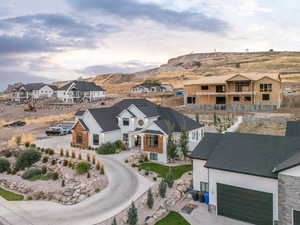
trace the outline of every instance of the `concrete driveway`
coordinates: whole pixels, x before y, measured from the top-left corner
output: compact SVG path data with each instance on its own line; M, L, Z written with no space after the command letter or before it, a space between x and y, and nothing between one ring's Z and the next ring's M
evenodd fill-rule
M226 217L220 216L215 215L208 212L208 208L207 205L197 202L191 201L193 202L189 202L198 206L191 214L179 213L192 225L253 225L248 223L247 223L240 221L231 219Z
M123 163L124 159L128 157L133 152L127 152L112 156L97 156L97 158L105 164L106 171L109 181L109 185L102 192L98 193L78 204L71 206L66 206L51 202L43 201L31 201L9 202L0 198L0 224L9 225L92 225L103 221L117 214L128 207L132 202L140 196L152 186L152 183L128 167ZM62 137L54 137L41 140L37 142L37 145L43 147L56 147L57 151L62 147L66 148L71 142L67 135Z

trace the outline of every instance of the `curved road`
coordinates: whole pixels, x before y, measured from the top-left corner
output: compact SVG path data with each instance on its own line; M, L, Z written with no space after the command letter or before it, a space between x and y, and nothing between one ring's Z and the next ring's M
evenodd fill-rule
M41 201L32 201L10 202L0 199L0 224L9 225L93 225L101 222L117 214L128 207L131 203L151 187L152 183L129 168L122 162L129 153L113 156L98 156L98 159L102 161L105 165L106 171L109 181L108 186L102 191L98 193L78 204L70 206L66 206L51 202Z

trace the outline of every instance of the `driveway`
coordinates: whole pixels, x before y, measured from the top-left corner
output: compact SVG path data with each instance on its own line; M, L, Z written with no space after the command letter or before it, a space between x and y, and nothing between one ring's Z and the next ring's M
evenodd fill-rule
M226 217L216 215L208 212L208 208L207 205L197 202L192 201L191 203L196 205L199 207L195 208L191 214L179 213L192 225L253 225L248 223L236 220L231 219Z
M43 201L30 201L8 202L0 198L0 224L9 225L92 225L103 221L117 214L128 207L132 202L140 196L152 186L152 182L141 176L127 166L123 163L124 159L128 157L133 152L127 152L112 156L97 156L97 158L105 164L106 171L109 181L108 187L103 190L102 192L98 193L78 204L70 206L66 206L51 202ZM62 147L67 147L71 141L67 136L52 138L37 141L37 145L43 147L56 147L57 152Z

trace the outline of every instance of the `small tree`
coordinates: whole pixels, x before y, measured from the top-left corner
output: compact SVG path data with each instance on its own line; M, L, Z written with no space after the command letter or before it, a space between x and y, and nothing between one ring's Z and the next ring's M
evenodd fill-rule
M136 209L135 205L133 201L132 204L128 211L128 218L127 223L130 225L137 225L138 221L138 216L137 207Z
M117 222L115 216L112 223L112 225L117 225Z
M162 179L159 186L159 193L161 197L161 198L165 198L167 189L167 182L166 184L165 180Z
M166 177L166 181L168 185L169 188L172 188L173 187L174 179L173 173L171 167L169 167L168 173Z
M184 157L184 159L186 159L188 155L188 144L189 142L188 133L186 129L183 129L180 136L179 145L182 153Z
M60 149L60 156L63 157L64 155L64 150L62 149Z
M96 162L96 158L94 154L92 157L92 164L96 165L95 164Z
M151 189L148 190L147 201L147 206L150 208L148 209L152 209L154 204L154 200L153 195Z
M68 159L69 155L69 150L66 150L66 156Z
M89 163L82 161L78 163L77 163L76 167L76 171L80 174L82 174L86 173L90 170L90 166L91 167Z
M172 125L173 124L167 123L168 131L169 133L167 141L167 148L168 160L170 161L174 160L177 156L177 146L175 142L173 134L174 128Z
M76 152L72 151L71 156L74 160L76 157L75 153Z
M96 166L96 170L100 170L100 165L99 161L97 161Z
M196 113L195 115L195 119L198 124L200 121L199 113Z
M65 187L65 180L62 180L61 185L63 187Z
M102 165L100 169L100 174L103 175L105 174L104 166Z
M79 153L78 158L80 160L82 160L82 156L81 153Z
M22 136L17 136L15 139L15 141L17 145L17 146L21 145L22 141Z
M87 161L90 162L90 154L87 154Z

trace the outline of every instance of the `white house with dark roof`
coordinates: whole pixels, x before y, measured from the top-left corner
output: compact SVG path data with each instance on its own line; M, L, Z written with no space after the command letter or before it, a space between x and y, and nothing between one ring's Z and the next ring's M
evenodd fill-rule
M228 133L222 134L206 133L204 137L192 153L191 157L193 160L193 188L197 191L209 193L209 201L208 210L213 213L254 224L269 225L277 224L286 225L300 224L300 140L299 129L297 136L295 129L299 127L299 122L288 123L286 136L277 136L250 134Z
M90 102L91 102L103 99L106 97L105 92L105 91L102 87L97 85L93 82L81 81L72 81L57 90L57 98L64 102L69 103Z
M143 151L148 154L150 160L155 160L166 163L168 162L167 155L167 140L170 133L174 133L174 137L178 139L180 132L184 129L188 131L189 135L189 150L192 151L198 144L204 134L204 127L188 117L169 108L158 106L144 99L125 99L111 107L105 108L89 109L85 111L80 111L76 113L76 123L74 127L72 139L72 144L82 147L91 147L95 148L100 146L104 143L121 140L130 148L139 148Z
M22 102L26 101L30 99L36 100L46 98L55 97L56 95L57 88L56 86L42 83L29 83L31 84L26 84L21 86L17 89L13 91L12 95L12 99L15 101Z
M173 90L173 89L172 85L165 84L161 84L153 82L154 83L147 82L143 82L145 83L139 84L131 88L131 93L134 94L144 94L155 93L172 92Z

